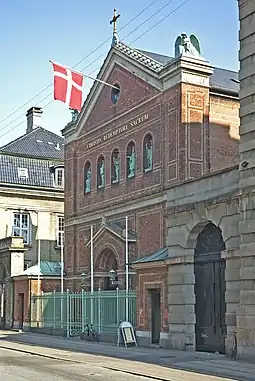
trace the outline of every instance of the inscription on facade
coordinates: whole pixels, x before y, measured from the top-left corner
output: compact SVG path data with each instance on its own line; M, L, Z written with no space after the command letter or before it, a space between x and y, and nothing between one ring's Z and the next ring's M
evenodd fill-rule
M87 148L89 149L102 143L126 131L131 128L136 126L143 122L148 120L149 118L149 114L147 113L133 120L132 120L123 126L122 126L103 135L103 136L96 139L92 141L87 144Z

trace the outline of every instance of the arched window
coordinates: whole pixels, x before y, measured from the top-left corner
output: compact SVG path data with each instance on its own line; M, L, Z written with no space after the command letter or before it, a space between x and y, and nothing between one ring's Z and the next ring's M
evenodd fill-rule
M105 163L104 156L102 155L100 155L97 161L97 187L100 188L104 188L105 186Z
M120 154L118 149L116 148L115 148L112 153L111 160L111 180L113 184L118 183L119 183L120 179Z
M86 194L91 192L91 177L92 173L90 160L85 163L84 170L84 193Z
M153 165L153 141L152 136L151 134L147 134L144 139L143 144L143 168L144 172L152 171Z
M133 141L129 142L129 143L127 147L126 158L126 162L127 178L130 179L134 178L136 173L136 160L135 145Z

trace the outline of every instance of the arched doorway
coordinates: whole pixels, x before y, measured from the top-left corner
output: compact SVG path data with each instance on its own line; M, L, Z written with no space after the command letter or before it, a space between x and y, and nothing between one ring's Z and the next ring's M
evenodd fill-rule
M104 274L104 278L103 287L104 290L112 290L116 289L116 285L118 281L117 272L118 268L116 256L112 250L108 248L105 248L101 253L99 257L99 270L101 274ZM114 270L115 274L116 274L114 283L111 281L110 276L110 270Z
M220 229L210 222L204 228L198 236L195 251L195 289L196 303L195 307L196 319L196 350L201 351L225 353L225 335L226 331L225 322L225 260L221 258L221 252L226 249Z

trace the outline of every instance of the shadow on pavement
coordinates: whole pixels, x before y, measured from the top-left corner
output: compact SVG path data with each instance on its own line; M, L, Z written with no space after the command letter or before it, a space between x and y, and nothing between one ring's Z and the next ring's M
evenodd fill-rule
M226 378L238 381L251 381L255 380L255 366L249 363L233 361L222 355L193 352L188 352L159 348L132 347L132 348L117 347L112 344L106 343L100 343L83 341L78 338L70 338L34 333L22 333L10 331L0 331L0 342L3 341L28 345L68 351L75 353L81 353L125 360L139 362L161 366L165 368L169 368L201 374Z

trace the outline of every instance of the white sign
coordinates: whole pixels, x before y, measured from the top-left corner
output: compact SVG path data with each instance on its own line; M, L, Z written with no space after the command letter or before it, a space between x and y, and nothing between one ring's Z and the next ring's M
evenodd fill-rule
M121 345L120 344L120 340L121 336L122 336L125 347L132 345L137 346L137 343L133 327L131 323L126 321L124 321L120 323L118 330L117 346Z

